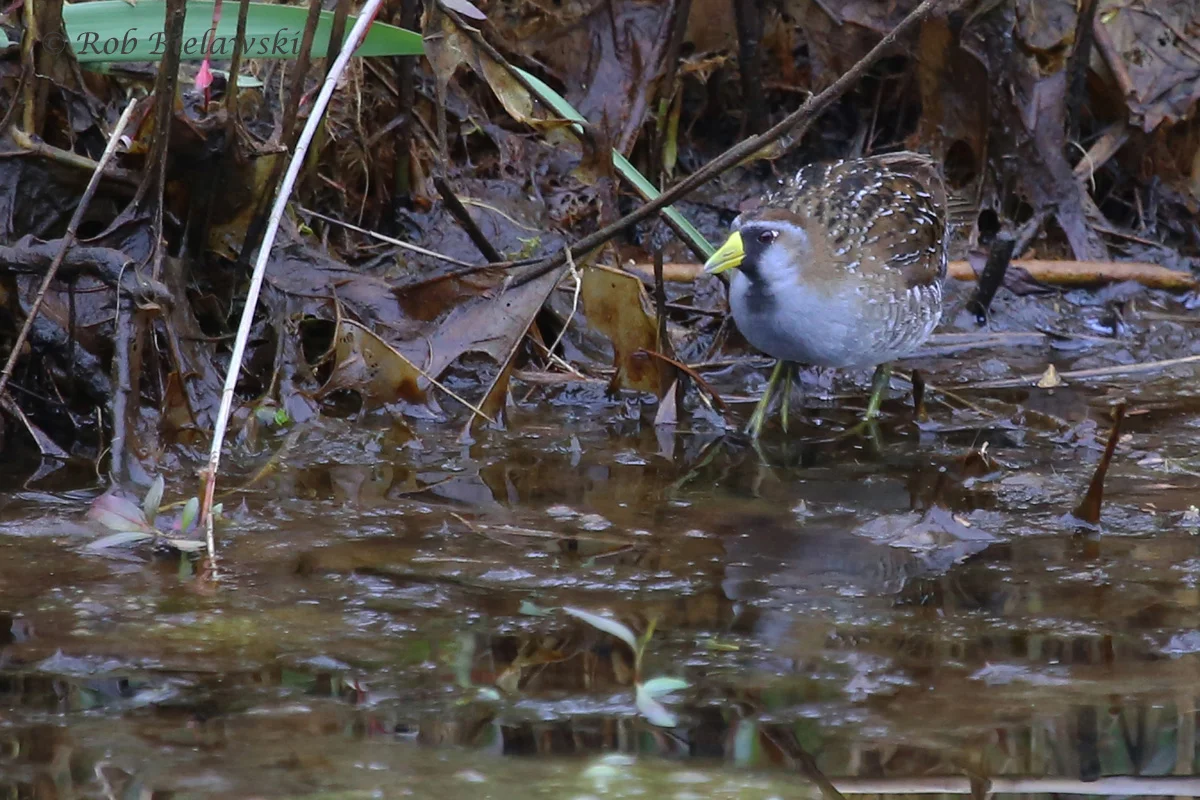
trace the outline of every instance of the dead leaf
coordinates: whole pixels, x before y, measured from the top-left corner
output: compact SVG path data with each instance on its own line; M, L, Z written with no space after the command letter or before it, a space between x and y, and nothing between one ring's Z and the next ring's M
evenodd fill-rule
M1076 0L1017 0L1016 6L1018 23L1017 34L1023 43L1031 50L1048 52L1072 43L1077 22Z
M1042 376L1036 384L1038 388L1048 389L1060 386L1064 383L1053 364L1046 367L1046 369Z
M336 365L329 379L317 394L320 399L337 390L354 390L362 396L364 404L375 407L400 400L413 403L426 403L427 399L421 372L412 362L369 330L357 323L343 318L340 322L336 337Z
M460 65L465 64L486 81L507 112L513 119L559 139L573 136L567 131L570 121L551 117L539 110L528 90L506 67L480 48L449 16L435 6L428 11L425 31L436 30L436 35L425 35L426 51L443 93Z
M466 18L482 21L487 21L487 16L475 6L466 0L439 0L443 5Z
M641 281L631 274L598 266L590 266L583 270L581 293L583 304L589 323L608 337L614 347L615 386L661 395L660 371L656 362L638 351L659 351L656 315L648 311L648 300Z
M1104 0L1098 12L1098 24L1103 25L1132 83L1134 97L1127 98L1130 112L1146 132L1152 131L1163 122L1175 122L1190 117L1200 97L1200 5L1193 0L1158 0L1153 3L1129 3L1124 0Z

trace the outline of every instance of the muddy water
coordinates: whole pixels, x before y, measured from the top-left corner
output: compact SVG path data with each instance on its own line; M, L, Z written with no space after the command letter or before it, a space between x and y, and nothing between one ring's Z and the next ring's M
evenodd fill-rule
M0 513L0 795L16 797L819 797L811 764L847 793L967 792L986 778L1001 792L1197 795L1196 699L1200 692L1200 520L1188 507L1200 503L1200 411L1192 368L1042 389L959 390L962 382L1184 355L1196 351L1186 309L1153 295L1123 305L1122 330L1103 330L1112 309L1094 294L999 305L1000 330L1054 333L963 350L970 321L949 319L941 345L914 362L957 399L931 392L928 423L912 424L898 383L878 435L837 437L863 403L864 376L839 376L828 400L828 380L808 377L810 420L794 419L788 437L771 427L758 451L696 419L655 431L651 404L605 397L602 385L517 386L510 428L457 443L457 425L393 422L380 416L324 422L281 434L235 462L221 543L221 579L215 588L194 580L187 562L135 548L98 554L84 548L97 534L82 513L98 488L87 471L58 470L40 478L9 464ZM1082 531L1064 516L1080 498L1103 449L1113 401L1126 397L1130 411L1106 488L1101 533ZM661 676L683 677L690 686L660 699L678 726L655 727L638 711L633 682ZM559 611L565 605L612 616L639 634L654 626L640 666L619 640ZM763 371L740 364L708 373L728 396L752 395ZM168 480L168 500L190 489L183 468ZM253 483L247 480L275 452L278 466Z

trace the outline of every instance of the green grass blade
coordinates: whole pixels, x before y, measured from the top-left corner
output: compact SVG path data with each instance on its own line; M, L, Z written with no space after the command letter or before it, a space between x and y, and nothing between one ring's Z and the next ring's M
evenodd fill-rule
M514 67L532 86L542 101L563 118L579 123L586 122L585 118L577 111L560 95L536 77L523 70ZM612 161L618 173L629 182L646 201L654 200L660 193L622 154L614 150L612 154ZM709 256L716 251L713 245L681 214L673 207L668 207L662 210L680 229L689 238L691 244Z
M164 56L166 0L139 0L135 6L121 0L100 0L96 2L63 4L63 20L70 45L80 63L101 62L157 61ZM299 52L307 14L307 7L252 3L249 7L243 58L295 59ZM232 59L238 19L238 3L225 3L215 38L209 36L214 3L210 0L189 0L186 7L182 60L202 60L212 38L212 60L222 61ZM424 54L421 34L376 21L370 28L355 56L362 57ZM322 12L313 44L312 56L317 59L326 55L334 13ZM346 27L347 37L356 19L349 16Z

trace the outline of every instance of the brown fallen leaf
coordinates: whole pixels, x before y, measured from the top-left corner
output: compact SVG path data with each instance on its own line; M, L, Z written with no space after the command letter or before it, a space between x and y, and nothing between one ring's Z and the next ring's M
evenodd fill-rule
M421 372L412 362L373 333L358 323L341 318L336 336L336 365L326 384L318 391L316 398L320 399L337 390L352 390L361 395L365 406L375 407L400 400L413 403L426 403L427 397Z
M1102 32L1111 44L1111 55L1119 59L1121 70L1129 82L1130 94L1125 97L1132 118L1147 133L1164 122L1171 123L1189 118L1200 98L1200 39L1200 6L1192 0L1165 0L1161 2L1128 4L1117 0L1103 0L1096 21L1098 41Z
M648 309L649 301L641 282L635 275L601 266L590 266L583 270L581 295L588 322L611 340L614 350L614 365L617 370L613 380L614 386L661 395L660 371L656 362L638 351L658 351L658 328L655 316Z

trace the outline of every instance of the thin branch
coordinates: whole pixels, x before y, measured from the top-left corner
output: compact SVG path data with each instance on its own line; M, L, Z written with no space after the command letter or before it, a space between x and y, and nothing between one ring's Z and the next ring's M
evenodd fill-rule
M124 129L131 117L137 102L136 98L130 101L110 135L109 140L72 217L58 252L45 275L7 360L0 378L0 398L4 395L18 359L49 288L75 240L76 234L98 186L106 166L115 153Z
M345 228L411 252L469 269L473 272L493 267L489 265L480 266L471 264L404 241L339 220L303 206L296 206L299 212Z
M1013 236L1006 234L999 234L993 242L984 269L979 277L976 289L966 307L967 311L975 315L979 325L986 323L991 303L997 291L1002 284L1011 261L1016 242Z
M732 147L687 178L619 220L580 240L571 247L572 256L577 259L682 198L691 192L789 133L797 140L816 117L849 89L895 42L946 0L924 0L856 64L822 92L812 96L798 109L764 133L746 140ZM565 261L561 255L554 255L528 270L514 281L514 286L522 285L557 269Z
M272 247L291 192L304 164L309 146L321 123L338 81L375 18L383 0L367 0L351 31L347 43L327 75L296 145L275 201L256 261L247 294L214 428L209 460L204 472L205 485L199 517L206 530L206 544L212 578L217 578L215 544L211 512L223 441L231 412L233 397Z
M1200 363L1200 354L1178 358L1078 370L1065 371L1057 373L1062 380L1085 380L1115 377L1121 375L1142 374L1184 365ZM966 384L956 387L960 389L986 389L1027 387L1034 386L1043 378L1044 373L1022 375L1014 378L992 380Z
M433 179L435 187L440 194L447 209L463 229L476 247L489 262L499 262L504 260L502 255L498 252L487 237L478 226L449 184L443 177L438 176Z

